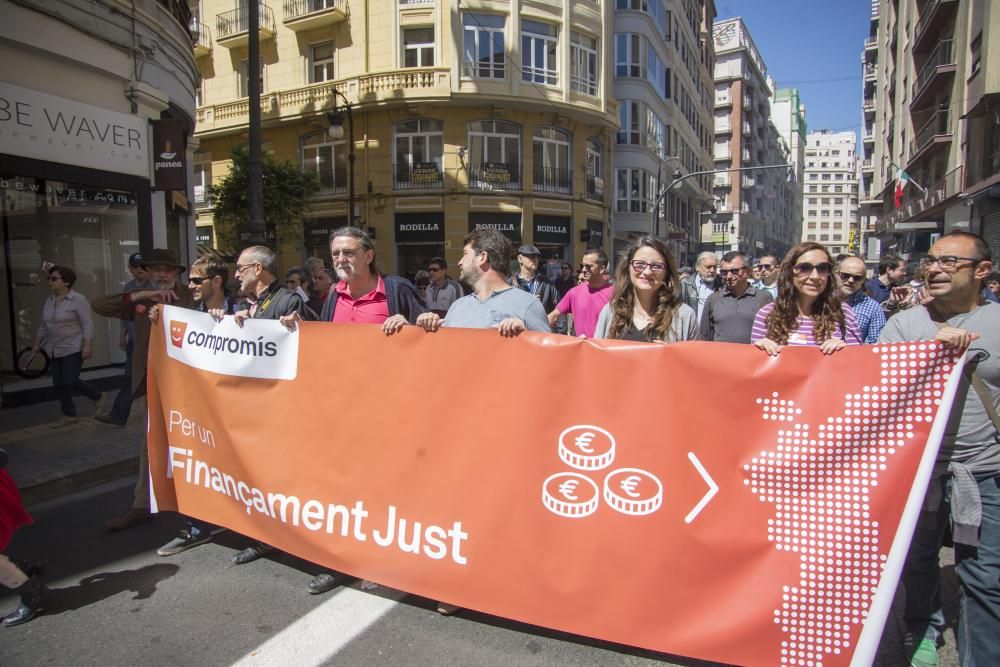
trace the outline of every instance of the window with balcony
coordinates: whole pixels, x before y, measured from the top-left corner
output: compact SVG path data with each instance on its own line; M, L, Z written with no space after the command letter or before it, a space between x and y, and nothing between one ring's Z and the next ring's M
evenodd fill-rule
M347 189L348 164L346 143L342 141L334 141L330 139L328 133L324 130L302 138L301 153L301 164L303 171L314 173L318 178L320 185L319 195L344 194Z
M520 189L520 125L506 121L492 120L474 121L469 124L469 175L470 187L488 189Z
M598 142L592 139L588 139L586 149L587 153L586 158L586 180L587 178L586 191L587 197L599 201L604 201L605 191L603 146Z
M537 191L570 194L572 189L571 150L571 135L565 130L548 127L535 128L533 135L533 151L534 171L533 188Z
M310 82L315 83L334 80L334 59L335 51L333 42L325 42L310 46L310 71L311 75Z
M396 189L413 189L440 188L443 183L443 122L438 120L420 119L398 123L395 127L394 176L394 185Z
M522 80L547 85L557 85L558 81L557 70L557 53L558 49L557 28L553 25L531 20L522 20L521 25L522 42L521 46L522 72Z
M598 54L598 43L596 39L574 31L571 40L571 90L596 97L599 83Z
M248 83L249 61L247 58L240 61L237 73L238 98L248 97L249 93ZM262 61L260 64L260 89L262 93L265 90L264 79L264 65Z
M620 105L620 130L617 134L616 143L638 145L642 144L642 131L643 111L645 107L642 103L634 100L621 100Z
M212 181L212 162L195 162L193 166L193 194L196 207L205 207L208 203L208 186L210 186Z
M423 67L430 67L434 65L434 27L429 27L404 28L402 32L403 52L403 61L402 66L406 68Z
M650 194L653 189L652 176L642 169L632 168L616 169L616 211L620 213L633 212L645 212L649 211Z
M615 34L615 53L616 77L632 77L639 78L644 76L642 37L638 34L626 33Z
M497 15L466 13L463 16L463 75L471 78L502 79L506 78L506 68L504 44L505 17Z

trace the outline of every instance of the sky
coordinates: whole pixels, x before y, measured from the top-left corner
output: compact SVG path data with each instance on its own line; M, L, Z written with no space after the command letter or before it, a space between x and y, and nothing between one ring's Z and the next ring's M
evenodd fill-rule
M806 122L810 132L822 129L838 131L852 130L859 134L862 120L861 101L862 91L860 58L869 29L871 0L716 0L717 20L741 16L766 65L769 75L775 79L778 88L794 87L799 89L801 101L806 107Z

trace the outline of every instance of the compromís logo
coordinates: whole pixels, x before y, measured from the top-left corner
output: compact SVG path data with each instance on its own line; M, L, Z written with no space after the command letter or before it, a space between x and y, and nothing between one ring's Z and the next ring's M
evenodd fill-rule
M179 348L183 347L184 339L184 335L188 326L186 322L171 320L169 326L170 338L171 342L174 346Z
M232 337L213 333L208 333L192 329L188 331L185 340L189 345L211 351L213 355L223 354L273 358L278 354L278 343L271 340L265 340L265 336L258 336L256 340L240 337ZM171 338L174 345L181 347L174 338L174 323L171 321ZM186 328L186 323L178 323Z

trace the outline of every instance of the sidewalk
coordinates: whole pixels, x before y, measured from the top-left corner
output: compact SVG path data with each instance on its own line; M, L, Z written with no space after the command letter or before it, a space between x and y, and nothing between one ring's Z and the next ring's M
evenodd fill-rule
M122 427L105 424L92 419L92 402L77 396L76 403L80 418L76 424L60 428L51 426L62 416L56 401L0 410L0 445L9 455L8 471L20 489L23 503L27 505L138 473L139 441L146 428L145 398L135 402L128 423Z

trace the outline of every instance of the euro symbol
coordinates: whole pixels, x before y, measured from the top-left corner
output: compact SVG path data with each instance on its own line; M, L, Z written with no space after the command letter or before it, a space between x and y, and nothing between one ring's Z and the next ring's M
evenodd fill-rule
M578 449L583 452L589 454L594 452L594 451L590 444L596 436L593 432L585 432L576 437L574 442Z
M620 486L625 493L632 498L636 498L640 497L640 494L635 492L635 488L641 480L640 476L632 475L624 479L620 484Z
M578 500L574 492L580 481L571 479L561 483L558 488L560 494L568 500Z

